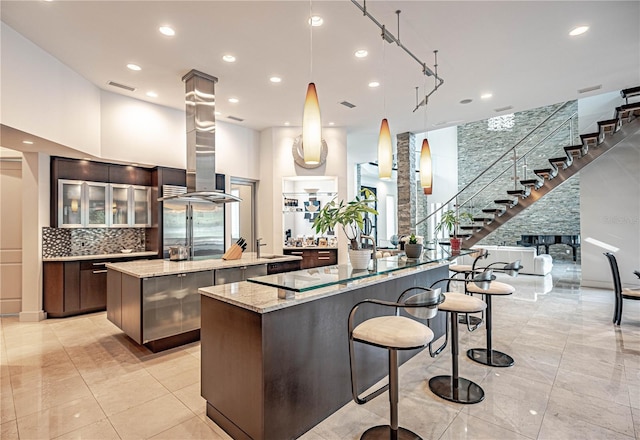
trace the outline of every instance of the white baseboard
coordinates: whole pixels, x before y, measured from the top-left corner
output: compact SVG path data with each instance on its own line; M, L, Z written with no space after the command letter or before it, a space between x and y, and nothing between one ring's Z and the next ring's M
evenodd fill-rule
M47 317L46 312L42 311L33 311L29 312L20 312L19 316L19 320L22 322L36 322L44 320Z

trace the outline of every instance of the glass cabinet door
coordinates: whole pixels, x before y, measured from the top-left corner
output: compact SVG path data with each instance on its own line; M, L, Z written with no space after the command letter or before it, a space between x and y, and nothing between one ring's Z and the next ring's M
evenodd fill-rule
M111 184L111 226L128 226L130 213L129 206L129 186Z
M108 195L107 192L108 184L90 182L86 182L86 190L87 196L86 200L87 206L87 218L86 225L92 227L107 226L107 220L106 211Z
M59 205L58 214L58 227L81 227L83 218L82 211L84 206L83 204L82 191L83 183L79 181L72 181L58 180L58 201Z
M133 198L134 218L133 222L135 226L150 226L150 190L146 187L133 187Z

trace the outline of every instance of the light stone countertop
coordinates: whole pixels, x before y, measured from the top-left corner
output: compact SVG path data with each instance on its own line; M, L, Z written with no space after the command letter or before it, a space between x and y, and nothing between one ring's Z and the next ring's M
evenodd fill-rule
M338 284L302 292L295 292L295 298L285 299L278 298L278 288L246 281L215 286L203 287L198 290L202 295L262 314L290 307L371 285L393 278L403 277L449 264L449 261L429 263L419 266L398 270L384 274L355 280L346 284Z
M325 246L324 247L318 246L283 246L283 250L306 250L304 249L313 250L337 250L338 248L339 247L335 247Z
M139 278L145 278L191 272L239 267L245 266L301 260L302 258L298 256L278 256L278 258L256 258L256 253L244 252L241 259L235 260L212 259L189 261L173 261L162 259L133 261L118 263L109 263L105 266L109 269L116 270L125 274Z
M60 257L49 257L43 258L42 262L53 262L76 261L91 260L120 258L133 257L148 256L152 257L157 255L157 251L141 251L143 252L120 253L109 254L89 255L68 256Z

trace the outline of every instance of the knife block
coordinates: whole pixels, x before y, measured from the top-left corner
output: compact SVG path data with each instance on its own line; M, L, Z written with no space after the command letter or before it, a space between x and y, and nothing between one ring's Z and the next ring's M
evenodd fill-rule
M234 244L230 246L230 247L225 253L222 257L223 260L236 260L241 258L243 253L242 249L239 245L235 244Z

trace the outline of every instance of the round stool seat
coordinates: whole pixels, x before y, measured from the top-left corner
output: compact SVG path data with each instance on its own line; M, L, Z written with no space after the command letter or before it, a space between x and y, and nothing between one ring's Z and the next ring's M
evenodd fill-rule
M487 290L483 290L473 283L469 283L467 287L467 291L471 293L485 294L492 295L509 295L515 292L515 288L511 285L504 283L496 281L491 281L490 286Z
M460 313L472 313L479 312L486 309L486 303L478 298L458 292L444 292L445 301L439 305L439 310Z
M467 273L472 271L472 265L458 264L451 264L453 265L449 265L449 270L458 273Z
M401 316L381 316L366 320L354 328L353 333L353 339L385 347L404 349L416 347L422 347L426 345L433 339L434 335L432 331L427 326L409 318Z

